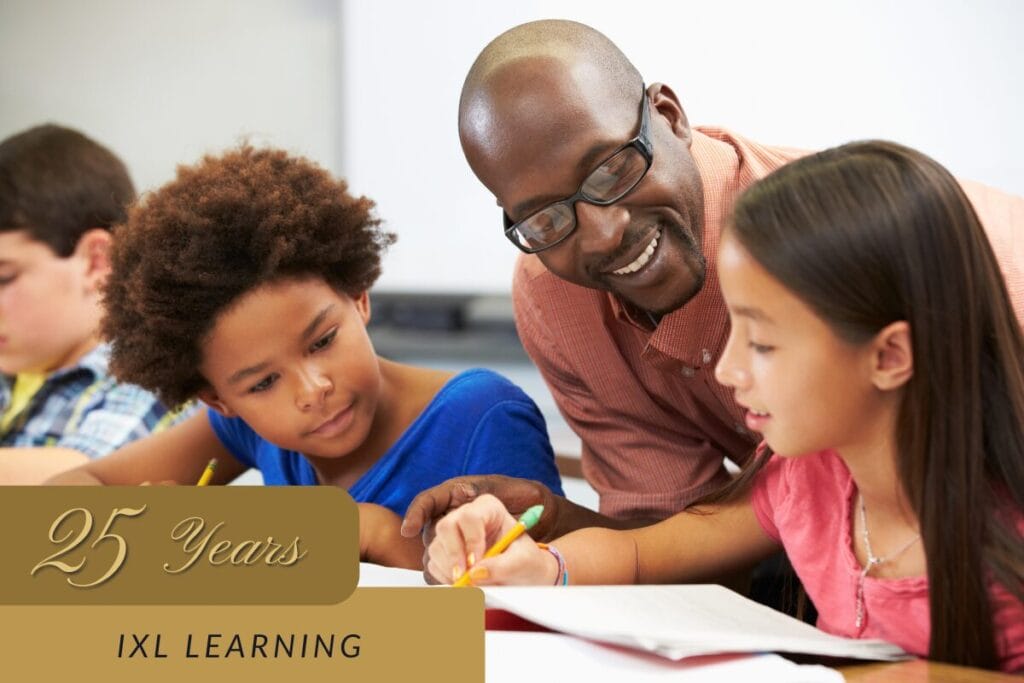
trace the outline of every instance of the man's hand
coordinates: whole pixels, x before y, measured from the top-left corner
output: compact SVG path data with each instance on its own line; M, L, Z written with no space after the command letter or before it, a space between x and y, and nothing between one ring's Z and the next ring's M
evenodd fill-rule
M465 476L454 478L420 493L408 507L401 529L402 536L413 537L423 532L424 546L428 546L433 537L433 522L449 512L485 494L491 494L500 500L511 514L517 517L528 508L539 504L544 505L544 512L538 523L529 533L533 538L541 541L548 540L555 534L562 508L566 503L565 499L555 495L544 485L535 481L498 475L482 476Z
M424 547L428 549L434 537L434 523L449 512L478 498L485 493L497 497L512 516L518 517L528 508L538 504L544 505L544 512L539 522L529 533L533 540L547 542L580 528L597 527L616 529L629 529L649 525L658 520L643 518L613 519L602 515L554 494L545 486L535 481L498 475L457 477L420 493L408 507L401 528L401 534L410 539L421 533ZM424 552L422 561L425 567L429 561L429 552ZM428 582L434 582L431 574L427 571L424 576Z

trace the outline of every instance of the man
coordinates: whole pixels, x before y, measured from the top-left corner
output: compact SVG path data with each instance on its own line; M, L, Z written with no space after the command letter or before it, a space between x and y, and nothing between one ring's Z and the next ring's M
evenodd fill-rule
M723 458L744 464L758 440L728 392L713 379L714 368L728 335L728 316L717 286L714 261L720 232L735 197L748 185L801 154L795 150L766 147L719 129L692 129L674 92L663 83L645 86L638 71L607 38L587 26L565 21L541 21L514 27L487 46L471 68L462 93L459 122L462 145L471 168L504 210L507 236L527 254L518 261L513 288L517 326L524 345L546 379L564 416L583 441L582 473L600 495L600 515L552 495L535 483L499 478L462 478L425 492L409 507L402 533L413 536L428 521L486 491L499 496L514 513L540 501L546 513L532 535L543 540L583 526L635 527L669 516L728 481ZM1011 257L989 229L1020 312L1022 281L1013 263L1024 263L1024 245ZM972 199L1000 203L995 210L1022 215L1024 203L983 188L973 188Z

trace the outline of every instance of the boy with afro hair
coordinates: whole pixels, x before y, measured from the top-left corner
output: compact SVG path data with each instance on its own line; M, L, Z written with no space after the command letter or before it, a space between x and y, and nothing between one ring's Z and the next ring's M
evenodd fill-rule
M111 151L77 131L49 123L26 130L0 141L0 484L37 484L57 473L108 453L177 419L151 392L117 381L108 370L109 346L102 341L100 330L102 284L110 270L111 227L125 219L127 205L135 199L134 186L123 163Z
M198 397L208 409L176 427L56 478L50 483L138 484L147 481L194 482L211 458L219 459L213 483L226 483L251 466L261 470L266 484L319 484L345 487L359 505L361 558L383 564L420 568L423 549L419 539L404 539L399 535L400 517L417 492L462 474L501 474L538 480L558 491L561 487L543 419L533 402L516 386L490 370L472 370L456 374L398 364L376 355L365 328L371 314L368 291L380 273L381 252L395 240L373 216L371 200L349 196L346 185L307 160L280 151L244 146L179 170L176 179L139 203L119 233L106 295L105 333L113 340L113 369L119 376L151 389L169 403Z

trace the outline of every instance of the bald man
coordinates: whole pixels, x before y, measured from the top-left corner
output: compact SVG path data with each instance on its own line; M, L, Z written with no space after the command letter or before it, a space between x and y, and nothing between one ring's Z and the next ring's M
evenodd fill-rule
M605 36L581 24L563 21L542 21L516 26L485 47L466 77L459 112L460 138L470 167L503 207L505 234L522 252L512 284L517 327L525 347L546 380L563 415L582 440L582 473L600 495L600 514L555 496L537 483L496 477L461 478L422 493L409 507L402 533L413 536L428 521L486 491L498 495L513 513L543 502L545 514L533 535L544 540L583 526L636 527L668 516L729 481L723 459L744 464L758 440L728 390L717 383L712 372L728 336L728 317L716 280L715 260L720 231L735 197L749 185L800 154L796 150L766 147L719 128L691 128L676 94L663 83L645 84L634 66ZM987 227L1020 314L1024 281L1016 264L1024 263L1024 241L1014 244L1011 224L1024 222L1024 202L987 188L964 183ZM985 212L1003 217L992 229Z

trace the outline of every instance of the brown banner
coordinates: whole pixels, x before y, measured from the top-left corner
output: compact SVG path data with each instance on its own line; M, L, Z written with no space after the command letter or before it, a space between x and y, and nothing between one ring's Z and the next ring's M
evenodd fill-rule
M354 590L358 579L358 509L346 491L333 487L0 487L0 518L4 527L0 567L0 604L334 604L346 599Z
M443 681L447 683L478 683L484 679L483 595L479 589L433 588L358 588L343 604L327 606L0 606L0 652L5 668L20 680L98 680L110 682L259 681Z

